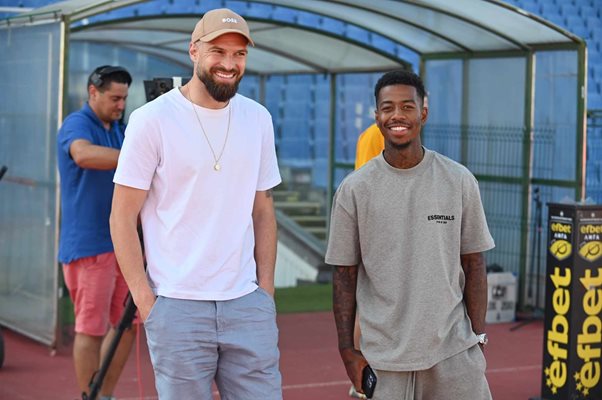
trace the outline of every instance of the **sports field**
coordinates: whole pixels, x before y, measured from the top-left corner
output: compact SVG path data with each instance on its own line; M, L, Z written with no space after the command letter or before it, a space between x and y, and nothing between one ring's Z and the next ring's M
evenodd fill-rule
M348 381L337 352L334 322L331 312L281 314L278 318L280 333L281 367L283 379L284 400L304 400L309 399L336 400L347 399ZM53 354L46 347L13 332L4 329L6 352L5 366L0 370L0 400L27 400L31 399L60 400L79 399L70 354L71 349L66 347ZM539 320L510 332L515 323L491 324L487 329L491 340L486 352L488 363L487 375L495 400L526 400L539 394L542 356L543 324ZM143 335L141 335L141 344L138 353L134 352L128 362L116 393L119 400L156 399L152 370ZM259 392L257 398L262 398Z

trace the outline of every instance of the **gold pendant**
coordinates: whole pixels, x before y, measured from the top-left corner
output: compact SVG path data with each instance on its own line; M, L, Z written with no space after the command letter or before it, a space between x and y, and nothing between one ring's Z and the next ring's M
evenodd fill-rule
M221 167L219 163L215 163L214 166L214 170L216 171L220 171Z

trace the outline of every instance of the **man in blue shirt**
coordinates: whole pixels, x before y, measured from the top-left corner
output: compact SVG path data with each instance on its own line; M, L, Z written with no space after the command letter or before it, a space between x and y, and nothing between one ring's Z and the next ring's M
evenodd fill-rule
M123 67L102 66L95 69L88 79L88 102L79 110L69 115L64 121L58 133L57 144L58 165L61 179L61 226L59 252L59 260L63 265L63 274L75 309L75 336L73 354L77 379L80 390L87 393L92 376L99 367L105 352L115 333L115 327L120 320L128 290L114 255L109 226L109 220L114 185L112 181L124 136L124 131L121 121L132 77ZM99 393L102 399L111 399L113 391L130 351L135 335L135 329L129 329L123 335Z

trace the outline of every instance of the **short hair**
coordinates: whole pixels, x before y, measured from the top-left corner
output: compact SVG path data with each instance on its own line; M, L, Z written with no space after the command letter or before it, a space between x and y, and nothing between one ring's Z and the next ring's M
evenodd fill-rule
M125 68L118 66L102 65L104 66L97 67L90 75L88 79L88 87L91 85L95 86L98 90L102 92L109 86L111 82L126 84L130 87L132 80L130 73Z
M396 85L405 85L414 87L423 105L426 93L423 82L420 77L411 71L403 70L395 70L386 73L378 80L375 86L375 96L376 106L378 109L378 100L381 89L387 86Z

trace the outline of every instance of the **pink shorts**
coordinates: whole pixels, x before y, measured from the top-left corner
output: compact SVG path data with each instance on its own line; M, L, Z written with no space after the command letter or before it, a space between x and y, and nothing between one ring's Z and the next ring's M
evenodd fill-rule
M63 272L66 285L69 290L70 296L74 304L75 318L75 331L92 336L103 336L107 333L109 325L115 327L119 322L123 313L128 293L128 287L122 275L114 253L109 252L95 256L85 257L63 265Z

